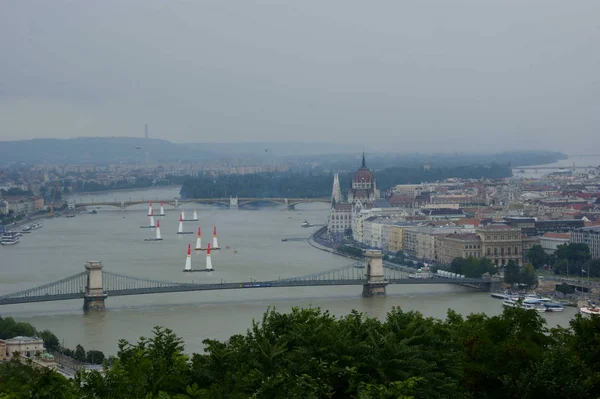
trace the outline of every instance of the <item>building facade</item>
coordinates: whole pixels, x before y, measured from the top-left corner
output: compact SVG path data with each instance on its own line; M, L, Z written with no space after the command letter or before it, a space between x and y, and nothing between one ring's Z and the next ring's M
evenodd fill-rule
M4 351L4 360L11 360L15 353L19 353L20 356L32 358L37 354L42 354L45 350L42 339L37 337L18 336L13 338L4 340L0 340L0 346Z
M34 213L43 209L44 209L44 201L42 197L6 197L1 200L0 213L3 214L7 214L12 212L15 214L22 214L20 213L29 214Z
M365 156L363 152L362 164L355 174L352 180L351 186L348 191L348 200L344 201L341 194L338 175L334 174L334 179L332 191L331 211L328 220L328 233L330 237L335 237L339 238L345 234L350 230L354 231L355 227L353 225L358 217L362 218L361 211L372 207L372 205L379 197L379 192L376 187L376 183L374 175L366 166ZM363 242L362 236L358 241ZM362 220L360 220L362 230Z
M504 266L511 260L515 261L518 265L523 265L523 244L521 234L521 229L500 224L498 225L492 225L476 229L476 234L480 237L481 243L482 255L491 260L496 266Z
M539 238L540 245L544 250L548 254L553 254L560 245L566 244L570 243L571 239L571 233L556 233L548 232Z
M572 231L572 235L571 242L576 243L580 243L587 244L589 248L592 259L600 259L600 226L593 226L589 227L586 227Z
M455 234L449 234L439 238L437 244L438 261L443 264L449 264L456 258L467 258L469 257L482 258L482 244L479 235L472 233L457 233Z

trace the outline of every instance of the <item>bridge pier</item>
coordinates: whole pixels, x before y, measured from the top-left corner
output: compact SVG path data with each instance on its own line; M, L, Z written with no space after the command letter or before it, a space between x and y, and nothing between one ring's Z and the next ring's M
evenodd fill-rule
M238 197L236 196L235 198L230 196L230 201L229 203L230 209L238 209Z
M289 204L289 200L288 198L284 198L284 206L285 206L287 210L295 210L295 205L297 204Z
M490 276L485 276L485 274L483 278L487 281L483 284L483 290L487 292L495 292L501 290L503 287L503 279L498 277Z
M365 256L368 260L367 269L367 282L363 286L362 296L367 297L386 296L386 287L388 283L384 276L383 267L383 260L382 262L383 255L380 250L365 250Z
M102 264L101 262L93 261L89 261L84 265L87 272L87 280L84 298L84 305L83 307L84 311L103 310L105 309L105 300L107 296L103 291Z

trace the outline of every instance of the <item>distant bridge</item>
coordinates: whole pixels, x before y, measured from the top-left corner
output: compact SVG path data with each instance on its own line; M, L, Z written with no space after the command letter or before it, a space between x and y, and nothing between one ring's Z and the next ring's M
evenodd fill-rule
M134 205L147 204L148 202L161 203L177 208L182 204L188 203L209 204L216 204L228 206L234 208L254 203L269 203L286 207L292 210L297 204L308 203L331 203L331 198L270 198L248 197L211 198L177 199L168 199L150 198L132 199L121 201L94 201L93 196L91 201L77 201L70 203L75 207L110 206L117 207L123 209Z
M546 170L550 169L555 170L575 170L573 169L582 170L592 170L597 168L600 166L565 166L561 167L553 166L525 166L521 167L515 167L512 169L521 170Z
M102 264L98 262L86 262L84 272L53 282L22 291L0 296L0 305L80 299L84 299L84 310L97 310L104 309L104 302L107 297L179 292L261 288L325 286L347 286L354 285L363 286L363 296L369 297L385 295L385 287L389 284L457 284L479 289L489 290L496 281L489 279L457 278L447 278L436 276L428 278L415 278L405 271L391 266L383 266L380 251L366 251L370 258L367 263L357 263L327 271L298 277L259 282L255 281L229 282L205 284L151 280L102 271Z

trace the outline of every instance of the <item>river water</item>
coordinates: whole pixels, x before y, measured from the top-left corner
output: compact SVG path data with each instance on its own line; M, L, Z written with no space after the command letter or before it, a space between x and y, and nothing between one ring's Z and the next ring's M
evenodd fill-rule
M24 236L19 245L0 247L0 295L58 280L83 271L85 260L103 261L104 270L131 276L164 281L191 281L212 283L255 280L262 281L304 275L324 271L349 264L353 261L314 249L305 241L281 242L282 238L306 237L312 230L299 227L305 219L313 223L324 222L329 208L323 204L304 204L291 211L276 207L247 210L230 210L225 208L185 204L186 217L191 217L193 210L198 209L200 222L185 222L185 231L196 231L198 226L202 227L204 240L211 239L212 225L217 225L221 250L213 252L214 273L182 273L188 242L194 246L196 235L176 236L179 212L167 206L166 216L160 218L163 242L143 242L154 232L139 227L148 224L147 205L134 206L124 212L113 208L99 209L96 215L82 214L72 218L58 218L44 221L44 228ZM98 349L110 354L116 353L118 340L122 338L134 341L141 336L148 336L154 326L161 325L172 329L185 340L186 350L190 352L202 352L202 340L209 338L223 340L234 334L242 333L271 306L280 311L287 311L296 306L320 307L340 316L354 309L382 319L394 305L406 310L417 310L428 316L443 318L449 308L464 314L481 311L493 316L501 312L501 302L484 293L452 285L388 286L388 296L384 298L361 298L361 286L335 287L262 288L203 292L158 294L108 298L106 311L83 313L81 300L0 306L0 315L31 323L39 329L49 329L57 334L69 348L81 343L87 349ZM95 201L170 198L178 197L178 187L130 192L118 192L93 195ZM544 314L550 326L566 325L575 313L575 308L566 308L564 313ZM204 253L192 255L193 267L204 268Z
M553 163L541 165L529 166L528 169L513 168L513 176L516 178L541 178L548 174L565 170L571 168L575 164L576 167L600 166L600 155L572 155L565 159L559 160ZM531 168L535 168L535 166L539 166L545 168L536 170ZM577 172L583 172L584 170L578 168ZM553 169L546 169L551 168Z

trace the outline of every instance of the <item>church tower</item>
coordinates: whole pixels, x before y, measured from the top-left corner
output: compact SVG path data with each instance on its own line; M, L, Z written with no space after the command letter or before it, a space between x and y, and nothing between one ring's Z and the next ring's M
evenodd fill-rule
M339 181L339 177L338 173L334 173L334 179L331 199L332 203L341 203L342 201L342 195Z

